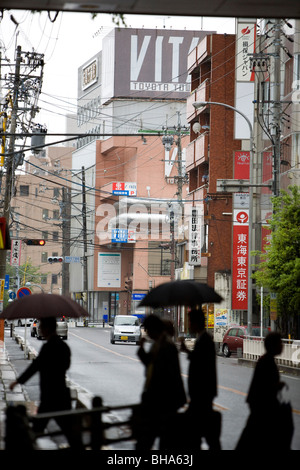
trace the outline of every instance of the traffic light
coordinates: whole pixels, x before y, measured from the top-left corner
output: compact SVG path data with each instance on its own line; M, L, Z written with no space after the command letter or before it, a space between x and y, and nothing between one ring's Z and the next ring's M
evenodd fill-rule
M63 261L63 257L53 256L49 257L48 258L48 262L52 264L53 263L62 263Z
M24 239L23 241L26 245L33 246L44 246L46 242L44 239Z
M126 281L125 282L125 289L127 292L131 292L132 290L132 280L128 280Z

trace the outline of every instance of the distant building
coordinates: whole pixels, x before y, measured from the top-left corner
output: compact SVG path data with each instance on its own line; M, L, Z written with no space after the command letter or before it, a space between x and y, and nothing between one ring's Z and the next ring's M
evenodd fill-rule
M49 264L48 257L59 257L69 254L70 234L69 228L70 220L70 193L69 189L71 178L71 155L72 149L67 147L49 147L43 157L31 156L24 164L24 171L20 171L16 176L15 191L11 201L11 212L12 216L11 239L44 239L46 243L42 247L26 245L23 241L21 249L20 265L25 266L24 271L16 267L17 284L22 287L28 280L26 276L26 263L30 261L35 266L40 269L41 275L36 278L32 289L35 293L43 290L47 292L68 294L69 290L68 281L68 266L64 263L57 263Z

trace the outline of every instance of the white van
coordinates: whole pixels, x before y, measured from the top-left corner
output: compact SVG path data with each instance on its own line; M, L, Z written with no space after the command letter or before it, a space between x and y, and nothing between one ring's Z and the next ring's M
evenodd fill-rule
M117 315L114 320L111 332L110 338L110 342L114 345L116 341L125 342L134 342L139 345L141 338L141 326L138 317L131 315Z

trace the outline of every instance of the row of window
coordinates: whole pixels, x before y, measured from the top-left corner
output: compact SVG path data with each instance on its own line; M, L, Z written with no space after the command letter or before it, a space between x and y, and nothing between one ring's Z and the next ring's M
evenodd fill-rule
M58 284L58 274L51 274L51 285L56 284ZM47 284L48 279L48 275L46 274L42 274L41 277L41 284L45 285L46 284Z
M78 127L79 127L90 120L99 116L99 110L101 107L101 96L99 96L93 99L83 106L79 105L77 113L77 123Z
M29 190L30 186L28 185L20 185L19 188L19 195L22 196L28 196L30 195L30 191ZM43 192L47 189L49 189L42 185L41 187L36 187L35 190L35 196L37 196L39 192ZM54 198L58 198L60 195L60 188L56 187L54 187L53 190L53 196Z

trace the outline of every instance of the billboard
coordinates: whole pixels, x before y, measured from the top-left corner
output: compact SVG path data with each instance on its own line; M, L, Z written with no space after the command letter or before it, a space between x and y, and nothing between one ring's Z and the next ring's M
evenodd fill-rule
M202 31L143 29L120 28L114 30L103 39L103 57L105 62L102 69L106 71L103 77L103 89L108 90L113 84L112 97L185 99L191 91L190 82L190 77L187 70L187 56L207 34L211 34L211 31Z

